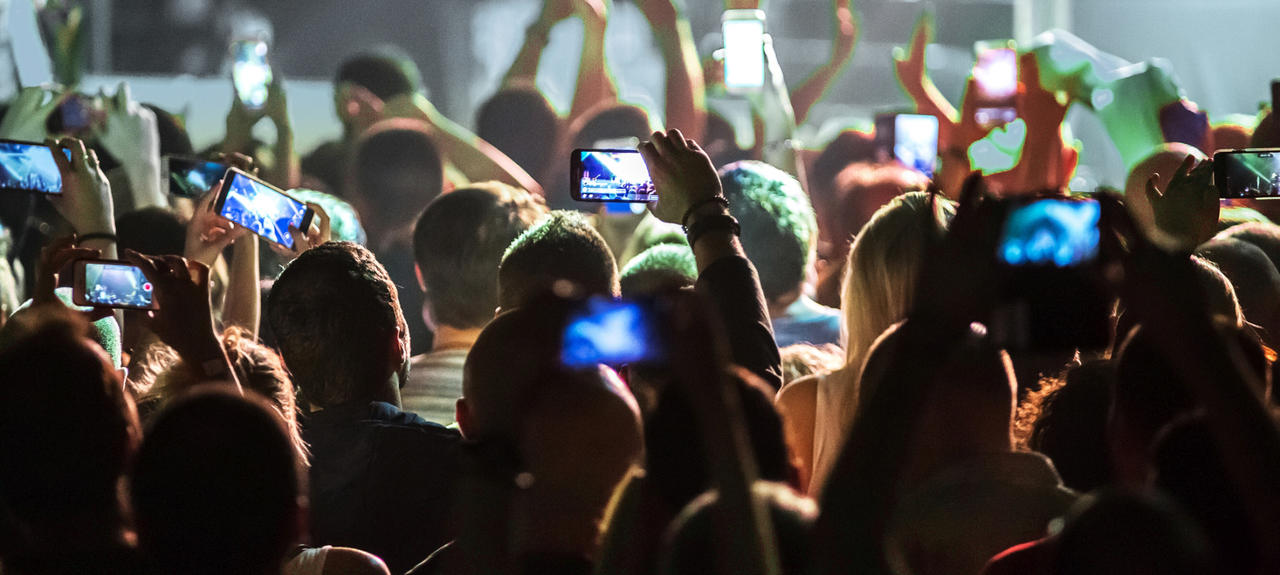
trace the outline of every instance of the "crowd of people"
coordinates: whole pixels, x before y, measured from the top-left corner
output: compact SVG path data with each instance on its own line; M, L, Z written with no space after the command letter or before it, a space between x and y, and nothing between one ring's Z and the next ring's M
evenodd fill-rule
M1280 212L1263 202L1220 201L1209 156L1221 148L1280 147L1280 133L1267 109L1256 126L1214 125L1183 96L1110 121L1199 123L1197 129L1166 129L1133 161L1126 189L1070 193L1079 152L1061 129L1068 106L1090 102L1052 78L1044 49L1021 53L1015 112L1026 133L1016 165L982 176L970 152L999 127L979 125L971 97L956 110L930 82L924 60L933 25L926 17L893 65L917 113L937 117L939 166L932 178L875 150L875 135L849 129L816 149L802 146L794 131L851 59L860 26L847 0L834 1L831 60L790 90L769 41L763 47L768 81L750 100L755 144L744 150L730 120L707 108L707 95L724 93L721 62L701 59L676 0L638 1L665 59L665 109L660 113L620 102L603 55L609 6L603 0L547 0L501 87L479 109L474 133L430 104L412 61L387 52L358 53L338 66L333 88L344 135L302 156L295 149L282 71L276 70L261 110L233 101L221 142L196 151L179 117L133 99L126 85L99 100L101 120L73 133L50 129L49 118L72 93L45 86L25 88L4 108L0 139L47 143L60 170L60 194L0 193L0 538L3 575L124 574L440 575L885 574L921 575L1280 574L1280 407L1272 384L1280 328ZM196 199L169 194L161 158L195 155L217 160L281 188L315 215L286 242L266 240L217 214L223 181ZM1066 267L1012 265L998 257L1009 213L1041 196L1093 204L1088 255ZM570 151L628 139L637 141L658 199L639 211L570 199ZM144 273L155 309L77 306L77 261L120 260ZM534 86L551 27L580 19L585 38L572 108L562 117ZM600 309L627 311L585 330L572 327ZM275 125L275 142L255 140L253 127L264 119Z

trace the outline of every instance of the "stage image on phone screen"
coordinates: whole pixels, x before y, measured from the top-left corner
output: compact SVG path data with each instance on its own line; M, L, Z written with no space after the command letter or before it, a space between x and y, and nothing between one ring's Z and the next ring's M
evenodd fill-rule
M938 121L936 117L927 115L901 114L895 117L894 155L901 163L922 173L932 179L937 158L938 141Z
M267 60L267 43L259 41L241 41L234 44L234 61L232 70L233 82L238 96L246 107L253 110L260 109L265 106L268 95L268 86L272 80L272 72Z
M582 172L579 178L580 199L587 201L624 202L648 202L656 200L656 192L643 159L637 151L617 151L585 150L578 153Z
M208 192L224 176L228 169L226 165L217 162L175 157L166 157L171 193L178 196L196 198Z
M572 315L563 334L562 347L562 365L573 368L589 368L599 364L616 366L658 359L658 352L655 348L656 336L648 310L640 303L597 298L586 301L583 309Z
M270 241L289 247L293 247L293 239L289 232L290 225L301 228L307 209L304 204L263 184L257 182L239 173L235 173L228 186L219 214L236 224L244 226L254 233Z
M141 308L148 308L152 305L153 288L140 269L132 265L93 263L89 262L84 265L85 291L85 298L89 303L106 306Z
M1280 151L1239 151L1241 152L1219 153L1214 156L1215 181L1221 198L1263 198L1280 197Z
M1062 268L1078 265L1093 260L1097 255L1100 236L1098 225L1100 214L1099 204L1095 201L1080 201L1047 199L1035 201L1018 207L1009 213L998 248L1000 261L1013 266L1050 266Z
M727 19L723 21L724 55L724 83L729 90L757 89L763 86L765 81L765 71L763 46L764 22L759 19Z
M31 191L49 194L61 194L62 184L61 175L54 158L52 149L44 145L15 142L0 142L0 189Z

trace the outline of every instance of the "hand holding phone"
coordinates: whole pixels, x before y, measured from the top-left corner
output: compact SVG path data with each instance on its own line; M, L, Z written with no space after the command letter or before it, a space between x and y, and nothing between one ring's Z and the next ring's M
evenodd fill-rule
M233 167L228 172L214 205L215 213L238 225L243 226L267 240L287 248L293 248L295 241L290 228L307 230L315 212L305 204L291 197L283 191Z
M978 125L988 129L1011 122L1018 117L1016 102L1018 87L1018 56L1010 40L997 42L981 42L975 45L976 62L972 71L977 93L966 97L975 97L979 103L975 110L975 120Z
M724 83L727 90L732 93L746 93L760 91L765 83L765 58L764 51L765 13L760 10L726 10L722 18L722 30L724 42Z
M168 182L169 193L177 197L194 198L200 197L212 189L223 179L230 167L227 163L182 156L164 156L164 179Z
M939 123L936 117L928 115L908 114L889 114L877 116L875 124L875 140L878 155L883 155L885 160L892 157L908 168L914 169L931 178L934 173L938 152Z
M63 178L54 154L61 153L70 161L70 151L61 149L56 151L48 144L7 140L0 140L0 190L9 191L32 192L44 194L61 194L63 190Z
M234 59L232 66L232 78L237 97L249 111L261 111L266 105L268 97L268 88L273 80L273 73L268 61L268 45L263 40L240 40L232 43L232 51Z
M102 308L137 309L157 309L153 285L138 266L122 261L81 259L75 262L75 281L73 285L73 302L78 305Z
M646 203L657 200L656 190L643 158L637 150L613 149L578 149L573 152L571 159L571 196L575 201L598 202Z

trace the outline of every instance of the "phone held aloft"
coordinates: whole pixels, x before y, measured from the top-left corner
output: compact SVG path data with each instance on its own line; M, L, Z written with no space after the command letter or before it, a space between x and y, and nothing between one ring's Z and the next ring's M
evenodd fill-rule
M722 17L722 31L724 43L724 84L729 93L748 93L761 91L765 83L766 70L764 52L765 14L762 10L740 9L725 11Z
M108 260L76 260L74 264L74 277L72 299L76 305L101 308L140 309L144 310L157 309L151 282L147 280L141 268L127 262Z
M1265 199L1280 198L1280 148L1274 149L1250 149L1217 151L1213 157L1213 180L1221 199Z
M658 200L656 191L643 158L638 151L622 149L579 149L572 152L570 169L571 181L571 198L577 201L594 202L646 203Z
M54 156L55 149L41 143L6 140L0 140L0 190L57 194L62 193L62 176ZM67 159L71 159L71 152L64 148L58 148Z
M164 179L168 181L170 194L178 197L193 198L199 198L214 187L226 174L231 167L226 164L219 162L197 158L181 156L164 156L163 161Z
M310 225L315 213L302 202L290 196L282 190L264 182L236 168L231 168L226 174L224 185L214 203L214 212L233 223L247 228L252 232L267 240L291 249L294 243L290 227L305 231Z

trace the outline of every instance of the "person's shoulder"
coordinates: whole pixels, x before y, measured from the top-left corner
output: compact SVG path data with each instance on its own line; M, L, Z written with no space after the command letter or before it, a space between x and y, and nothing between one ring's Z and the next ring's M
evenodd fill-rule
M382 412L378 418L380 425L384 427L407 430L432 437L456 442L461 439L460 435L456 430L448 428L438 423L427 421L415 413L403 410L396 406L386 403L379 402L378 409Z
M338 547L333 547L328 552L325 559L323 571L324 575L390 575L389 569L379 557L357 549Z
M805 411L812 412L816 407L818 386L822 375L809 375L790 382L779 391L775 399L775 405L782 411Z

